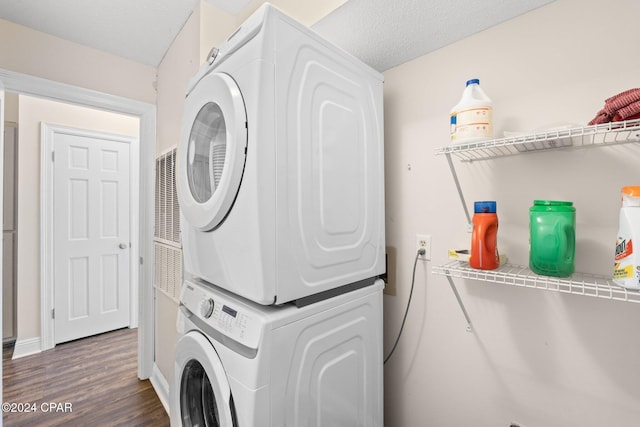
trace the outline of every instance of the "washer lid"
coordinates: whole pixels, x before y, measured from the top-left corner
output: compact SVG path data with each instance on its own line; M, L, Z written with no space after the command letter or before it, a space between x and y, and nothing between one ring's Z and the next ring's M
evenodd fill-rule
M245 105L240 91L234 80L225 73L212 73L202 79L186 99L181 138L178 153L178 165L177 188L180 206L185 217L191 225L203 231L208 231L218 226L224 219L232 206L240 186L246 157L247 135L247 123Z

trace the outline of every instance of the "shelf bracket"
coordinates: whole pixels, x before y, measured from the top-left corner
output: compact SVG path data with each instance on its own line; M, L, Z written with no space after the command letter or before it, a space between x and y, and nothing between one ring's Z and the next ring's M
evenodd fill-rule
M467 324L466 328L465 328L467 332L473 332L473 331L470 318L466 310L457 290L455 285L451 276L447 275L447 279L453 291L459 305L465 317ZM446 274L449 274L448 270Z
M451 171L452 176L454 180L463 209L466 216L467 224L467 230L469 233L472 229L472 225L470 215L463 193L453 162L452 158L450 153L446 153L446 157Z

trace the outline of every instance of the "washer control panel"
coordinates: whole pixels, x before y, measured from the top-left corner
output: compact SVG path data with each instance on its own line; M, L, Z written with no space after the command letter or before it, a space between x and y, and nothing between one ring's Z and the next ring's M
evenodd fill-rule
M238 302L220 293L213 293L206 285L189 281L185 281L183 285L181 303L194 315L218 332L250 348L257 349L262 332L263 325L256 316L252 316L248 309Z

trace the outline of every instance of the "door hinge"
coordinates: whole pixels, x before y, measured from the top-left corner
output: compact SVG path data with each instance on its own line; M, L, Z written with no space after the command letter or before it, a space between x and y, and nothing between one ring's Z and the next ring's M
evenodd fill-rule
M54 162L55 160L55 151L52 151L51 154L51 161Z
M56 308L52 309L52 319L55 319L55 309Z
M143 257L140 257L139 260L139 264L142 265L143 265Z

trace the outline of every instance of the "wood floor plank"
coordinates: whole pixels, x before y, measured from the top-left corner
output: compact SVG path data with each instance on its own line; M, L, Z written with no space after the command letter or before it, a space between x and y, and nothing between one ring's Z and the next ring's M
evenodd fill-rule
M3 348L3 402L24 403L35 403L37 411L26 413L3 413L3 424L8 427L35 426L128 426L169 426L169 418L149 381L137 380L137 330L122 329L80 340L57 345L54 349L11 361L11 349ZM71 404L71 412L65 412L64 403ZM62 404L49 408L49 402Z

